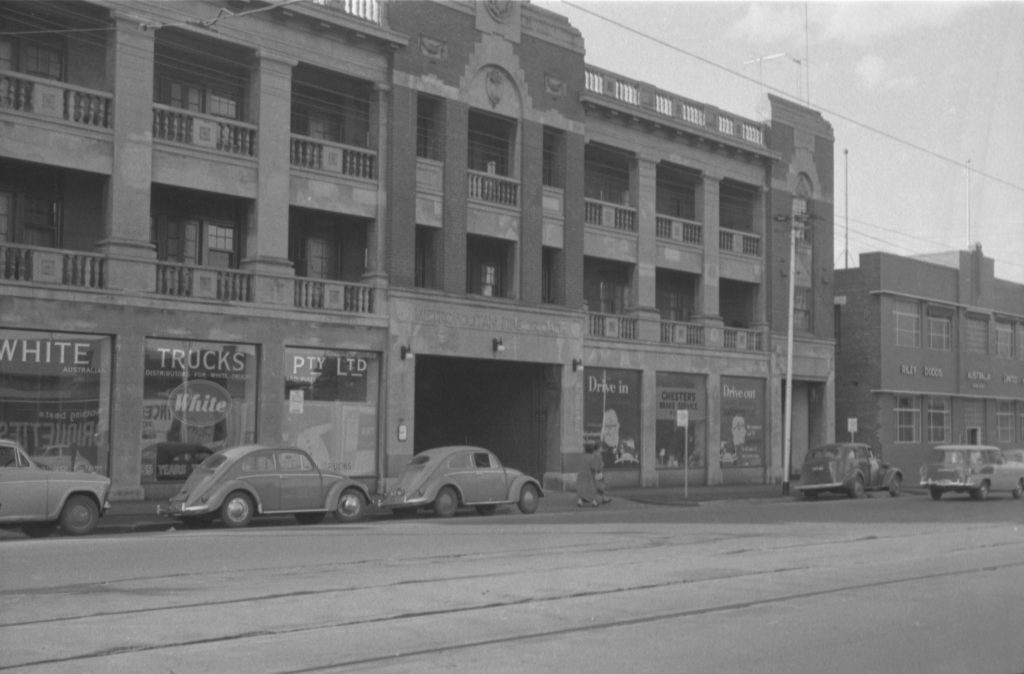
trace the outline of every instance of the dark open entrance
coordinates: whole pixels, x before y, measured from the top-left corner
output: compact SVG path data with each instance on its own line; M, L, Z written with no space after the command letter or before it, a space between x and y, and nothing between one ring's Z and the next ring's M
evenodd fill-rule
M415 398L416 422L414 449L416 453L441 445L464 444L484 447L494 452L506 466L518 469L540 480L544 476L548 431L557 433L559 398L557 368L546 365L417 355Z

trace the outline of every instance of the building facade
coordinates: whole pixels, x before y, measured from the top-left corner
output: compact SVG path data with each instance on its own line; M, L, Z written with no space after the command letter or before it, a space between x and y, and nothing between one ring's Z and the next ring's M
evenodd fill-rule
M908 472L927 462L930 447L945 443L991 444L1005 448L1024 445L1024 286L994 277L994 263L978 248L915 258L881 253L861 254L859 268L835 271L835 309L837 328L836 436L843 438L855 437L882 449L886 458Z
M771 120L753 121L587 64L582 36L565 18L527 3L318 0L285 4L242 0L156 4L83 0L56 3L4 2L0 62L0 436L17 438L32 452L70 451L112 477L116 499L162 498L175 490L197 460L219 447L244 442L289 443L305 448L324 467L338 468L381 488L418 451L441 444L480 444L554 488L570 483L585 443L600 444L613 486L779 482L783 475L782 427L789 319L793 320L793 461L810 445L832 440L835 378L832 314L833 130L817 111L771 96Z

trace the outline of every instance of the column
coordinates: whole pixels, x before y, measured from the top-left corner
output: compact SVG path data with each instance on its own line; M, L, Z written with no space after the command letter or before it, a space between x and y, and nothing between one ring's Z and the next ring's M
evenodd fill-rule
M383 83L374 83L375 98L370 112L371 118L376 120L377 126L375 133L377 158L377 213L373 222L369 223L367 234L367 267L363 279L379 288L385 287L387 280L387 266L385 262L387 230L385 224L388 210L387 187L389 183L390 164L384 161L385 149L391 146L388 132L389 128L390 110L389 101L392 89L390 85ZM413 190L411 202L415 203L415 190Z
M719 213L719 194L720 178L705 173L696 195L697 203L697 213L703 224L704 248L704 265L698 298L697 315L707 330L706 338L708 347L721 348L723 343L722 328L723 323L720 313L720 282Z
M633 189L637 197L637 231L638 235L637 262L634 272L635 308L638 324L638 340L649 342L660 342L660 317L656 305L656 279L657 257L656 224L657 161L640 157L637 161L633 181Z
M443 214L443 229L442 290L461 295L466 293L466 280L468 173L468 127L469 107L464 103L448 100L445 105L445 145Z

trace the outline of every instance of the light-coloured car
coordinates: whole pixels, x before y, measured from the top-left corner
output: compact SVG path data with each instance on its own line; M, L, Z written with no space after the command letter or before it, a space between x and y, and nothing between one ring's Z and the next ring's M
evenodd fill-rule
M831 492L847 494L851 498L861 498L867 490L887 490L893 497L901 495L903 475L900 469L880 460L870 446L860 443L835 443L814 448L807 453L801 468L801 482L795 489L806 498L812 499L823 493Z
M93 465L76 449L67 445L57 444L44 447L33 454L31 458L37 463L59 471L90 472L95 472Z
M415 455L399 476L397 485L389 491L379 505L391 509L396 517L411 514L422 507L430 507L440 517L449 517L455 514L460 506L473 507L482 515L492 514L498 506L514 504L524 515L536 512L543 491L538 481L516 469L505 467L494 453L484 448L472 446L447 446L427 450Z
M257 515L293 515L302 524L320 523L330 512L338 522L352 522L360 519L370 501L369 492L363 484L342 474L319 469L307 452L296 448L255 445L246 445L218 450L194 468L183 486L167 505L158 507L158 513L179 519L187 527L203 527L218 517L227 527L244 527Z
M1010 462L998 447L984 445L939 445L934 448L935 460L920 467L920 486L927 488L932 498L938 501L945 492L968 493L973 499L984 500L991 491L1009 491L1014 498L1020 498L1024 492L1024 463Z
M1018 449L1006 449L1001 451L1008 462L1024 464L1024 449Z
M0 526L7 528L19 528L31 537L41 537L49 535L59 527L67 535L81 535L92 533L100 518L109 508L108 498L111 484L110 478L97 473L54 470L31 459L19 443L9 440L0 440Z

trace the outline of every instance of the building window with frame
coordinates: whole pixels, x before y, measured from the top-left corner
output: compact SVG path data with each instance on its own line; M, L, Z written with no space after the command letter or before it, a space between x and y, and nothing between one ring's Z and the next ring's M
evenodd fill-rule
M416 147L417 157L437 161L442 160L442 119L441 115L442 105L440 100L429 96L419 95L417 99L416 140Z
M920 441L919 433L921 412L918 398L912 396L897 396L895 401L896 443L915 443Z
M965 348L968 353L986 354L989 352L988 341L988 318L983 316L975 316L969 315L966 318L965 331Z
M0 37L0 69L60 81L64 81L66 45L57 37L43 35L37 31L32 31L32 35L20 38L8 36Z
M915 302L896 301L893 308L893 316L895 328L895 342L897 346L912 347L920 347L920 315L918 306Z
M511 266L512 248L511 244L492 238L474 235L468 235L467 240L467 293L490 297L508 297L511 284L508 277Z
M1024 360L1024 323L1017 323L1015 327L1016 356L1018 360Z
M951 435L951 417L950 402L948 398L940 397L927 397L926 421L927 427L927 441L931 443L942 443L949 442Z
M559 285L558 281L560 277L562 253L560 249L545 246L542 250L541 302L545 304L554 304L559 303L560 299Z
M945 311L929 308L927 312L928 348L932 350L945 351L950 351L952 343L951 337L952 333L952 315Z
M812 288L808 287L796 286L794 289L794 304L793 308L794 316L794 330L802 332L810 332L812 328L812 319L813 293Z
M996 419L996 425L998 442L1005 443L1011 443L1015 441L1014 426L1014 401L1006 400L997 400Z
M542 184L547 187L564 188L565 172L565 134L559 130L545 127L543 133L542 168Z
M437 230L432 227L417 224L415 234L414 286L420 288L437 288L436 262L437 254L435 250L438 237Z
M999 358L1013 359L1014 331L1013 323L997 320L995 324L996 354Z

